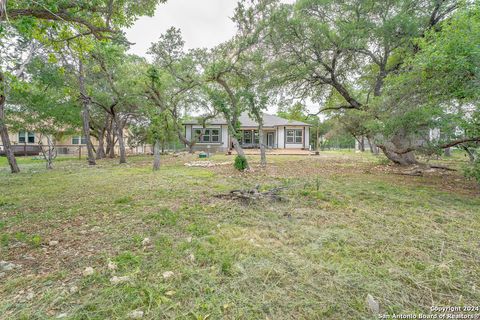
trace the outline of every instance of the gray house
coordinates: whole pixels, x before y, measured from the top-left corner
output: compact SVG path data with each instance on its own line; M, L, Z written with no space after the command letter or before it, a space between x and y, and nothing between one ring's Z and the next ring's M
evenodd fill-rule
M270 149L308 149L310 144L309 135L310 125L304 122L288 120L277 116L263 113L263 133L264 139L263 143ZM232 148L232 144L226 120L220 117L208 121L205 132L201 136L202 125L195 120L188 121L184 122L186 138L191 141L192 137L197 139L197 143L194 148L196 150L208 150L212 152L224 152ZM243 113L239 118L240 123L241 136L240 143L243 148L259 148L259 143L258 124L249 117L247 113Z

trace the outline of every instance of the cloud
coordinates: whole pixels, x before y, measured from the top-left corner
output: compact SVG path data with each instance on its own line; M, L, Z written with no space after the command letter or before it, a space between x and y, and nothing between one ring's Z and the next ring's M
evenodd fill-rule
M152 42L157 41L160 35L172 26L176 27L181 29L187 48L193 48L202 47L211 48L231 38L235 32L235 26L230 18L233 14L237 0L171 0L165 4L159 5L154 16L155 17L141 17L131 29L126 30L126 34L129 41L135 43L131 48L130 52L141 56L145 56Z

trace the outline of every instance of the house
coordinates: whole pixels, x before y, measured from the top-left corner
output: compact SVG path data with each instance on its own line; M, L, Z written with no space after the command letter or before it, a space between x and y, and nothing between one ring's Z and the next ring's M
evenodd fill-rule
M35 156L40 154L41 150L39 145L40 141L44 145L48 144L46 136L31 129L29 130L18 130L20 131L9 130L9 136L13 151L16 156ZM57 134L55 140L55 147L59 155L84 155L87 153L86 146L86 139L82 134L79 133L75 134ZM127 153L134 154L148 154L152 153L152 146L148 145L140 145L134 148L127 148ZM97 148L99 143L96 137L92 136L90 137L95 150ZM0 138L0 157L5 155L3 144ZM117 142L114 149L116 154L119 154L119 147ZM128 143L128 133L125 129L125 142Z
M23 130L15 131L9 130L9 136L15 155L20 156L27 156L38 155L41 153L39 144L40 142L45 145L48 144L46 136L32 130ZM65 135L58 139L55 143L58 154L77 154L80 147L87 145L85 139L80 135ZM3 145L0 140L0 155L4 155ZM97 145L97 141L92 136L92 142Z
M277 116L263 113L263 129L264 143L267 148L274 149L309 149L310 145L310 125L306 123L299 121L288 120ZM228 131L227 121L220 117L208 121L203 136L202 133L203 126L196 120L184 121L186 140L198 139L193 149L198 150L214 152L225 152L232 148L231 136ZM250 118L247 113L242 113L239 118L240 126L240 143L243 148L258 148L259 144L258 123Z

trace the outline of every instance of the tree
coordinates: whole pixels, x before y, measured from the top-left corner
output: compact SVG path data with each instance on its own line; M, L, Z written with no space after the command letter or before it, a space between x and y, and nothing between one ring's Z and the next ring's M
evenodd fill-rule
M278 116L289 120L302 121L306 121L306 120L308 116L308 111L306 107L303 103L299 102L293 103L295 104L285 106L281 106L277 112Z
M161 154L166 144L173 139L174 130L172 131L173 126L173 121L171 121L171 115L167 112L162 112L162 113L151 116L151 123L148 129L148 139L153 143L154 147L154 159L153 170L157 172L160 168Z
M259 143L261 158L261 166L265 167L267 163L266 158L266 146L264 142L263 125L263 111L266 109L268 101L268 94L263 92L261 88L256 88L252 86L244 93L245 98L248 112L251 118L255 120L258 124Z
M148 71L148 80L146 84L146 90L148 98L157 108L158 113L168 113L171 121L179 139L193 152L193 148L200 137L193 137L189 140L185 135L182 123L183 116L182 112L195 112L203 114L200 119L204 129L207 122L216 116L216 112L212 111L208 104L205 87L202 81L200 72L199 72L201 61L205 59L206 53L202 50L196 50L185 52L184 45L180 30L171 27L166 33L161 36L158 42L152 44L149 53L154 57L154 63Z
M110 39L120 35L120 27L131 25L139 15L152 15L157 4L165 0L143 0L141 6L134 0L118 1L103 0L97 1L68 1L55 1L45 0L31 1L27 0L11 1L3 0L0 9L0 38L18 36L28 39L35 39L41 43L50 45L82 38L91 36L96 39ZM2 64L0 68L0 132L12 173L20 172L14 157L9 140L5 117L5 104L7 100L7 77L3 63L4 58L2 55ZM86 115L87 108L86 101L84 113ZM81 69L78 74L82 74Z
M215 109L226 119L233 146L238 156L245 159L246 170L250 168L244 152L238 140L240 136L239 128L240 124L238 120L243 111L248 111L262 127L262 111L265 107L267 102L266 87L259 83L264 76L263 64L265 63L264 52L260 46L262 33L265 28L264 22L274 1L262 1L256 6L248 6L245 1L239 1L233 19L237 25L237 33L234 38L212 49L208 56L209 58L204 65L204 79L209 84L208 93ZM261 149L263 153L262 162L265 162L265 149L261 140Z
M98 44L95 49L91 52L92 61L91 62L92 74L97 70L96 76L92 76L91 90L92 102L103 110L112 120L119 146L120 154L120 163L126 163L126 144L124 134L124 130L129 120L137 116L140 109L145 102L144 95L143 77L147 69L146 62L142 59L125 53L126 48L122 45L112 44Z
M69 88L64 85L68 82L64 69L57 64L54 56L50 52L40 49L36 50L35 56L24 68L25 77L18 77L11 81L9 94L11 106L8 110L9 120L9 126L14 129L33 131L40 133L39 146L46 162L47 169L53 169L53 161L57 156L55 146L57 138L66 134L73 134L81 123L78 111L78 105L70 94Z
M325 107L320 110L346 111L355 110L366 113L369 119L369 125L376 130L375 139L387 157L393 162L404 165L417 163L411 144L418 139L418 135L399 126L389 132L383 130L383 122L393 117L401 118L406 114L394 104L386 105L379 102L385 94L385 78L404 68L406 58L421 51L415 40L424 36L430 31L434 30L458 8L457 1L419 1L409 0L387 1L336 1L302 0L293 5L279 5L269 21L269 37L267 38L272 57L276 57L274 67L277 72L277 82L289 89L292 94L320 100L329 96L332 91L342 98L337 105Z

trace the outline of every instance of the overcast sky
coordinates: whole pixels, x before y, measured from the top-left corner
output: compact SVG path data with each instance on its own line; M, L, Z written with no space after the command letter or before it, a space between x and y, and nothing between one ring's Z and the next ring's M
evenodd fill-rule
M183 37L185 41L187 49L194 48L211 48L231 38L235 32L235 26L231 19L238 0L170 0L165 4L159 5L153 17L141 17L132 28L126 30L126 34L129 41L135 43L130 50L133 53L141 56L148 57L147 52L152 42L156 42L161 34L169 28L173 26L181 29ZM312 112L318 109L318 106L307 102L308 109ZM267 108L269 113L276 113L276 107ZM296 0L281 0L285 3L292 3Z
M136 44L131 48L131 52L141 56L145 56L152 42L156 42L161 34L172 26L180 28L186 44L187 49L194 48L211 48L231 38L235 32L235 26L231 19L238 0L168 0L167 4L160 4L157 9L154 17L143 17L138 20L134 26L126 31L127 37L129 41ZM292 3L294 0L284 0L285 3Z

